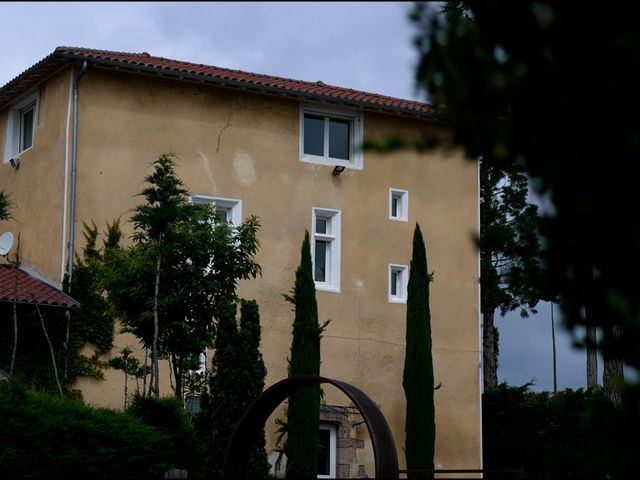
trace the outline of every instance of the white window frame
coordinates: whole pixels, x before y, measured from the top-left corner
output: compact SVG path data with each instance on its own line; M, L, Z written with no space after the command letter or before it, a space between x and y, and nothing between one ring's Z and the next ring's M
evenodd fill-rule
M192 195L189 200L195 204L209 204L229 212L228 218L229 218L231 224L236 227L242 223L242 200L220 197L215 197L200 195Z
M5 142L4 163L8 163L12 159L17 159L25 152L31 149L35 143L35 133L37 126L39 99L39 95L37 92L30 95L9 109L7 123ZM28 148L22 149L22 117L25 111L33 105L33 122L31 144Z
M318 474L317 478L336 478L337 452L337 428L335 425L327 424L320 424L319 429L322 430L329 430L330 434L329 441L329 475L322 475Z
M407 289L408 285L409 269L407 265L397 264L388 264L388 299L389 303L400 303L405 304L407 301ZM394 295L393 291L394 277L394 273L400 275L399 281L396 280L396 291Z
M206 373L207 369L208 353L206 349L200 353L198 357L199 363L199 367L195 371L195 372L200 373Z
M341 237L341 210L312 207L311 244L311 254L312 258L314 282L317 290L339 293L340 289ZM316 240L322 240L327 243L326 258L326 266L327 270L324 282L315 280L315 250ZM316 232L316 222L317 218L325 218L327 221L327 227L328 233L320 233Z
M362 150L363 138L363 113L358 111L310 104L300 104L300 126L299 141L300 161L307 163L318 164L332 166L342 166L348 168L361 170L363 167L363 154ZM329 136L328 134L329 122L326 120L332 118L349 121L350 125L349 152L349 160L335 158L329 157ZM325 117L325 124L324 155L304 154L304 120L305 114L320 116Z
M409 201L409 193L407 190L403 190L394 188L389 188L389 219L391 220L407 222L408 221ZM393 203L394 199L397 199L396 210L396 215L393 214Z

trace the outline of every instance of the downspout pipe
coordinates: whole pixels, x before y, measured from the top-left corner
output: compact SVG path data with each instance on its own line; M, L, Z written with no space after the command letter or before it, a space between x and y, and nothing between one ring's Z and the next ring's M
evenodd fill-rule
M82 77L86 72L88 68L88 62L84 61L80 72L76 77L73 84L73 127L71 181L70 216L69 245L68 268L68 279L69 291L72 279L74 258L75 242L75 216L76 194L76 180L77 158L78 128L78 109L79 83Z

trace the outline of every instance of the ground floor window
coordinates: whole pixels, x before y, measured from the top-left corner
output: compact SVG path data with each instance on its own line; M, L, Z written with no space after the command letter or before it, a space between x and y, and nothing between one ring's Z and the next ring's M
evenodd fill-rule
M332 425L320 425L319 436L318 463L317 478L335 478L336 474L336 427Z

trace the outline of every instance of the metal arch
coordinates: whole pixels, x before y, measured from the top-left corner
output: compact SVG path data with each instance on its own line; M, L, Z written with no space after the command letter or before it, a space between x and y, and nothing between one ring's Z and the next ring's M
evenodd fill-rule
M336 387L348 396L362 415L369 432L373 448L375 463L375 478L394 479L399 478L398 458L393 436L384 416L373 400L360 390L351 384L337 380L313 375L304 375L285 379L271 386L252 402L241 418L227 448L222 474L222 478L243 478L248 458L248 446L272 413L282 402L292 394L308 386L317 385L327 383Z

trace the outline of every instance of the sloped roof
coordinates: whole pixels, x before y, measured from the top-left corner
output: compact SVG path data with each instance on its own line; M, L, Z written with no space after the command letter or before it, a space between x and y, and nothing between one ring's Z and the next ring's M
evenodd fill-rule
M16 297L18 303L37 304L43 306L50 306L72 308L79 308L81 304L60 290L35 277L20 269L17 270L18 277ZM0 267L0 302L13 302L16 270L12 265L2 264Z
M239 88L257 92L332 103L385 112L407 114L436 120L441 116L437 108L429 104L345 88L326 84L320 81L311 82L193 63L153 56L146 52L136 53L120 52L72 47L57 47L55 51L0 88L0 109L19 95L69 64L80 64L86 60L90 67L109 68L124 71L159 75L212 84L229 88Z

